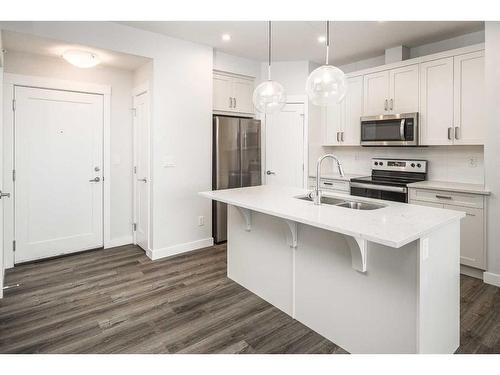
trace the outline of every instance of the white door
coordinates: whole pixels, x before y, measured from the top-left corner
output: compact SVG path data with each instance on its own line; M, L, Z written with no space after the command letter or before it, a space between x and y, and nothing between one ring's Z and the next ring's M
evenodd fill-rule
M232 78L226 75L214 74L213 77L213 109L220 111L232 111Z
M149 135L149 97L147 92L134 97L134 106L135 110L134 123L135 145L134 152L135 168L134 166L135 188L134 226L135 232L135 243L145 250L149 249L149 188L150 184L149 163L149 152L150 148Z
M345 100L343 125L342 144L350 146L360 146L360 121L363 111L363 77L361 76L356 77L348 78L348 91Z
M406 66L400 68L394 69L390 71L390 87L389 110L392 113L407 113L418 112L419 104L419 68L418 63L414 65Z
M420 131L420 143L423 145L447 145L453 143L452 134L454 111L453 74L453 57L447 58L421 63L420 68L420 96L421 110L419 115Z
M4 206L3 201L4 197L0 197L0 214L0 254L0 298L4 297L3 296L4 274L4 246L3 248L4 233L3 218L4 214ZM4 68L0 67L0 128L2 131L0 131L0 176L3 176L3 117L3 69ZM0 183L1 193L6 193L2 190L4 189L3 179L0 179Z
M389 89L389 71L383 71L370 74L364 75L364 116L370 116L379 115L388 113Z
M252 97L254 88L253 80L245 79L233 78L232 88L233 104L234 108L237 112L252 113L254 112L253 105Z
M276 185L300 187L304 186L304 104L286 104L281 112L269 115L266 115L266 183Z
M103 246L103 185L102 181L103 117L103 95L24 87L15 87L16 108L14 113L15 141L15 154L14 158L15 178L15 262L20 262L64 254Z
M484 136L486 124L485 105L484 51L480 51L454 57L454 73L455 79L454 83L455 113L455 144L479 145L484 144Z

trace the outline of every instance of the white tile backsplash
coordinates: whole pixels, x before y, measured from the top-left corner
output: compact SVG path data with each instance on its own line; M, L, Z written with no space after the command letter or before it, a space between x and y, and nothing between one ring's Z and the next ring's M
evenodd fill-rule
M432 180L484 184L484 153L483 146L433 146L431 147L405 148L377 147L311 147L309 155L309 173L314 172L317 158L322 154L331 153L337 156L343 164L346 173L370 175L371 171L371 159L375 157L392 158L407 158L428 160L428 179ZM331 160L325 160L323 169L324 173L336 173Z

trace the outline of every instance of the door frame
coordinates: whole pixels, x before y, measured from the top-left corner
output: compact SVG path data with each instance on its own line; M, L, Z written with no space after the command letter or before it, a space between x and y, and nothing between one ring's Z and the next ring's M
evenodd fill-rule
M303 188L307 189L308 184L309 156L309 143L308 139L309 119L309 107L308 109L309 101L307 95L288 95L286 99L286 104L302 104L304 109L303 124ZM266 173L267 167L266 151L267 143L267 132L266 115L262 115L264 125L262 134L261 145L262 154L261 156L263 168L262 169L262 181L267 184L267 177Z
M111 165L110 148L111 104L111 86L98 84L64 80L34 76L5 73L3 87L3 118L4 122L3 135L4 158L3 163L3 180L5 192L11 192L12 199L4 201L4 237L3 241L4 255L4 265L5 269L13 267L15 262L13 247L14 233L14 187L11 174L14 166L14 115L13 107L14 91L16 86L76 92L103 95L103 217L103 242L104 248L112 247L110 232L110 180L111 176L110 169Z
M144 250L147 252L151 252L151 225L152 221L151 212L152 185L151 162L152 158L151 151L151 91L149 81L145 81L145 82L133 88L132 93L132 102L134 106L135 97L144 94L148 95L147 100L148 133L148 151L147 176L149 185L148 186L148 200L147 204L148 214L147 213L148 218L147 249ZM133 176L133 222L137 223L137 188L135 168L137 165L137 130L134 116L133 125L133 169L134 167ZM134 229L133 234L133 244L137 244L136 232Z

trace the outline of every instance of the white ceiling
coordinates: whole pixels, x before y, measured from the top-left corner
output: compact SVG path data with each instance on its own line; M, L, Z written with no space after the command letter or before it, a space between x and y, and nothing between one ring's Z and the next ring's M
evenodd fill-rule
M7 52L14 51L54 57L60 57L64 51L71 49L79 49L88 51L94 53L100 58L102 65L128 70L134 70L149 61L148 58L85 46L83 45L73 44L39 37L32 35L25 34L4 30L2 34L3 47Z
M390 21L385 22L371 21L341 21L331 23L331 38L333 45L333 63L343 64L363 59L382 55L385 49L399 45L411 47L433 42L484 29L484 22L458 21ZM267 60L267 21L129 21L120 23L134 27L186 40L211 46L222 52L261 61ZM325 23L318 21L275 21L273 25L273 60L308 60L320 63L324 61L324 49L317 40L318 36L325 34ZM225 33L231 34L231 41L223 42L220 36Z

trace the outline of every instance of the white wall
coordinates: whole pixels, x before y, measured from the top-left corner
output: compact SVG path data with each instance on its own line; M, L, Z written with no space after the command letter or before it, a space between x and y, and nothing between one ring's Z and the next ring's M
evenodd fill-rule
M0 22L0 29L6 29L79 44L147 57L153 59L152 106L152 227L153 235L151 247L156 254L166 255L208 245L212 242L211 227L211 202L198 196L197 192L211 189L211 133L213 53L211 48L110 22ZM205 216L205 226L198 226L198 216ZM175 167L165 167L165 161L174 161Z
M304 60L305 61L280 61L272 62L271 71L272 79L282 84L287 95L303 95L305 92L305 83L309 73L309 62ZM263 79L267 79L268 63L261 63L261 75Z
M436 42L417 46L410 48L410 58L414 58L444 51L463 47L476 44L483 43L485 39L485 32L483 30ZM357 61L339 66L345 73L376 67L385 64L385 54L371 58Z
M261 63L258 61L244 58L228 54L215 50L213 52L213 69L216 70L249 76L255 78L256 84L260 83L261 77Z
M493 22L486 22L486 36L485 41L486 45L485 60L486 104L486 114L487 124L485 150L485 175L487 188L491 190L492 194L489 198L488 209L488 217L487 240L488 250L487 257L488 271L494 274L498 275L497 282L500 283L500 233L499 229L500 217L500 154L498 149L500 144L500 106L498 100L498 94L500 91L500 22L497 21Z
M9 73L45 77L59 79L93 83L111 86L111 130L110 134L111 148L110 153L111 157L110 192L111 206L110 215L111 219L110 228L111 242L131 241L132 215L132 199L133 195L132 184L132 118L130 110L132 106L132 72L101 65L91 69L80 69L71 65L59 58L9 51L5 57L5 72Z

